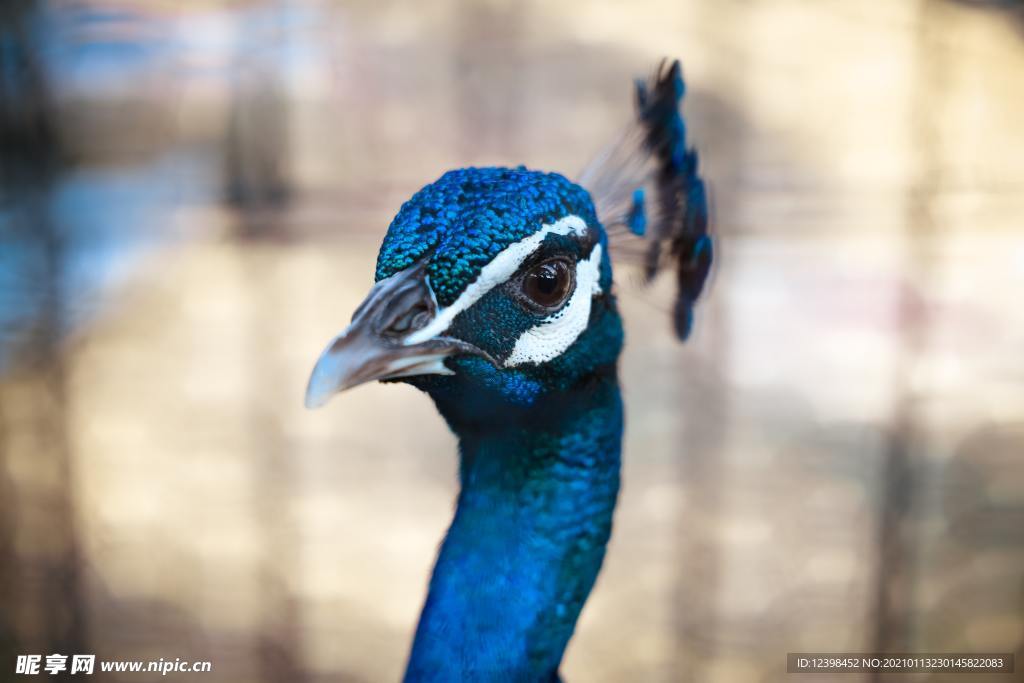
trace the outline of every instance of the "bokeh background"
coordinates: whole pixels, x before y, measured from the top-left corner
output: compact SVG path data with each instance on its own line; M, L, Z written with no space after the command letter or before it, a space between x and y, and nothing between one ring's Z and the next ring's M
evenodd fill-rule
M631 81L666 55L681 57L689 86L685 110L713 192L719 259L691 342L679 346L669 330L670 282L643 289L619 273L629 339L622 366L628 409L624 486L606 566L567 654L563 672L573 681L783 681L787 651L976 651L1024 653L1024 9L1020 2L785 0L329 2L325 0L244 2L3 0L0 20L0 681L13 677L15 653L96 653L100 658L212 660L205 682L387 681L400 676L438 542L449 520L456 487L455 443L426 397L405 386L367 386L338 397L322 412L302 410L303 385L319 349L343 326L371 283L376 247L402 200L449 168L473 164L523 164L573 174L631 117ZM881 681L885 676L804 676L800 680ZM956 676L909 676L898 680L954 681Z

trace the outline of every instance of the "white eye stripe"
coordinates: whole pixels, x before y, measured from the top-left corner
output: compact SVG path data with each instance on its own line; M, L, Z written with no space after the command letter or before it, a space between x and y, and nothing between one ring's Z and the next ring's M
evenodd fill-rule
M538 248L548 234L563 235L575 234L581 236L587 231L587 225L583 219L575 215L568 215L551 224L543 225L541 229L525 238L508 246L483 267L479 275L451 305L438 311L435 317L429 324L405 338L402 344L411 345L424 342L446 331L456 316L474 304L492 289L508 280Z
M601 245L596 243L589 258L576 264L576 287L568 303L560 310L526 331L517 340L512 352L504 363L507 368L525 363L540 363L552 360L560 355L574 343L588 324L593 296L601 293L600 280Z

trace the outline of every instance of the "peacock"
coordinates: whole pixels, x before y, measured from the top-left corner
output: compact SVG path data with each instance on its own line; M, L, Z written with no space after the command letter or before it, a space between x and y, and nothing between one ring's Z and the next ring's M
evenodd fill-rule
M559 681L560 662L603 563L619 489L624 416L616 365L625 338L613 286L612 253L636 260L648 279L669 265L678 283L672 319L677 336L685 339L694 323L693 311L712 262L706 192L679 108L685 91L679 64L662 62L651 78L636 81L636 119L572 182L562 175L520 168L465 168L446 172L403 204L386 233L376 262L375 283L344 331L327 345L311 373L306 396L307 408L321 406L335 393L372 380L405 382L427 393L458 440L460 490L453 520L439 551L406 668L404 681Z

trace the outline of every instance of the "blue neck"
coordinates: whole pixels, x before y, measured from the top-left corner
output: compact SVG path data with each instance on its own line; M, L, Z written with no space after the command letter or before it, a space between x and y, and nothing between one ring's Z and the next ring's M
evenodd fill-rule
M599 572L610 533L619 480L622 427L622 406L613 367L609 372L501 425L460 422L440 399L434 399L460 439L461 490L455 516L439 554L408 665L405 681L557 681L557 670L581 610Z

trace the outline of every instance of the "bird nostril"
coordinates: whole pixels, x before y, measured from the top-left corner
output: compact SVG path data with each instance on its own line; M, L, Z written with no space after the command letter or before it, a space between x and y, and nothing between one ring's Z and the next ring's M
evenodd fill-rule
M397 336L403 336L415 330L422 328L429 322L430 314L428 307L422 304L417 304L396 318L386 329L386 334Z
M424 306L425 307L420 307L419 311L413 315L411 323L413 329L416 330L423 328L430 322L432 316L428 308Z

